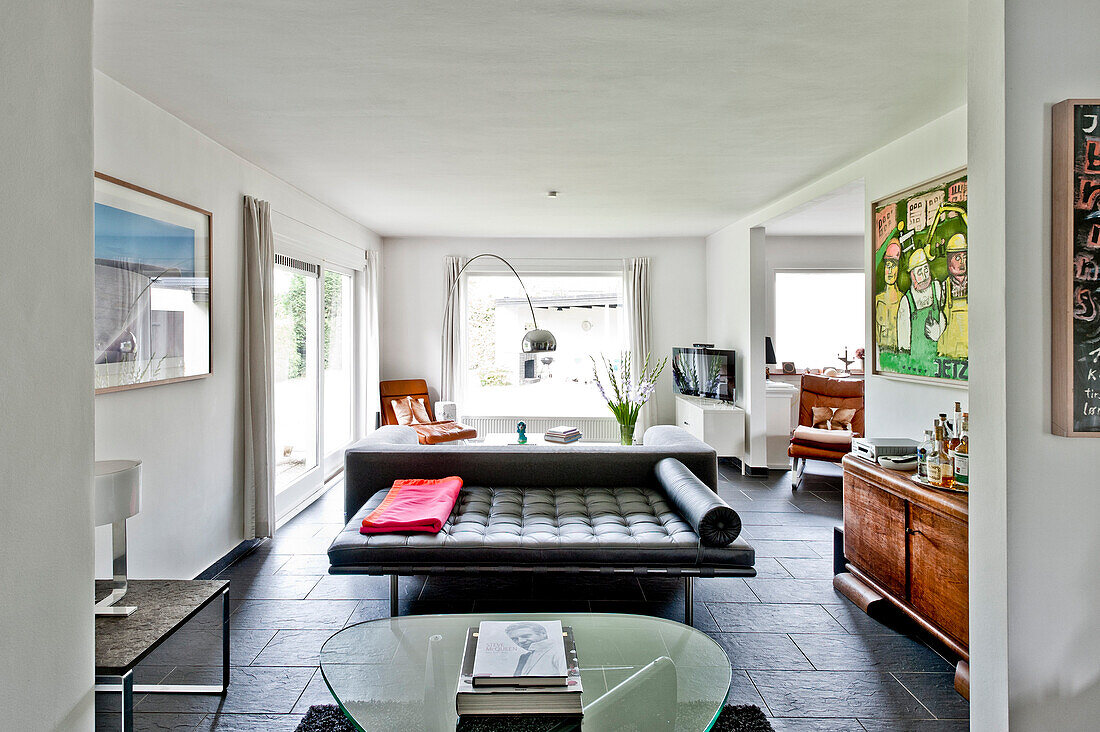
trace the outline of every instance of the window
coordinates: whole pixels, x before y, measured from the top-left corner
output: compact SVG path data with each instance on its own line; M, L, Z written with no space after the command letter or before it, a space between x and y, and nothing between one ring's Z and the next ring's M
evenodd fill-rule
M609 414L592 381L592 357L619 355L625 345L625 330L622 323L622 274L620 270L588 273L530 273L519 270L531 298L540 327L550 330L557 337L558 350L552 353L524 354L521 348L522 335L534 326L528 304L519 282L510 272L465 274L466 310L464 341L466 346L461 403L463 414L476 416L605 417Z
M849 358L855 359L855 350L865 345L865 280L863 271L828 271L779 271L775 272L774 303L775 323L774 346L778 361L793 361L797 368L841 367L839 356L848 348Z
M281 520L322 490L324 482L342 467L342 451L355 437L357 340L355 325L355 295L353 271L276 253L274 276L274 439L276 470L276 514Z
M276 465L276 490L280 493L318 465L317 433L319 376L317 366L317 302L318 280L316 272L280 264L274 270L274 361L275 365L274 406L274 437Z
M324 276L323 326L324 345L323 358L324 428L323 441L327 464L326 474L342 465L343 449L352 441L355 397L354 358L353 280L351 274L326 269Z

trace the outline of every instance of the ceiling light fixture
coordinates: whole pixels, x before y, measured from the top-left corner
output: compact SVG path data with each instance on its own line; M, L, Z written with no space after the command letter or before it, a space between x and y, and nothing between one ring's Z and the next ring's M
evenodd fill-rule
M558 197L558 191L556 190L548 190L546 196L549 198L554 199Z

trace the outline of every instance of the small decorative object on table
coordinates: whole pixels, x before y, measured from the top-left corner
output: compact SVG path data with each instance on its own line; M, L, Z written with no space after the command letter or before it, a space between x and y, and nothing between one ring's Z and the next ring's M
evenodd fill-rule
M526 423L523 421L517 422L517 440L518 444L526 444L528 440L525 431L527 427Z
M782 372L785 374L795 374L796 368L794 362L786 361L782 363Z
M602 376L597 362L592 357L594 380L601 395L613 413L620 426L621 445L634 445L634 433L639 412L652 395L657 381L667 362L667 358L650 367L650 354L646 354L639 373L634 377L631 354L624 351L618 362L609 362L606 357L601 356L604 374ZM606 377L607 386L603 385Z
M855 354L860 363L860 370L864 370L865 349L862 347L856 349Z
M849 358L849 352L846 346L843 355L839 354L838 353L837 357L844 365L844 371L850 371L850 366L854 361L856 359Z

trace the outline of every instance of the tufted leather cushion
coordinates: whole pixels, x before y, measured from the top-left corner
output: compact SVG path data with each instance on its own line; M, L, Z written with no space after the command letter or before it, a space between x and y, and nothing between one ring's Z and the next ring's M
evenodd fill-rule
M742 539L722 548L703 547L698 535L656 487L491 487L467 485L463 488L451 516L438 535L389 534L363 535L356 530L363 518L383 499L383 493L372 496L331 545L328 557L335 570L342 566L373 569L466 567L470 565L542 566L695 566L752 567L755 551Z

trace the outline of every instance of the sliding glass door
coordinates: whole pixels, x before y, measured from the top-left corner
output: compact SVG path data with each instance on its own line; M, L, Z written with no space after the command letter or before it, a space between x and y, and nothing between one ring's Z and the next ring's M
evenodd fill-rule
M357 352L353 280L352 273L277 254L274 278L274 441L276 465L276 513L279 520L293 513L322 490L325 480L340 470L343 451L354 435Z
M318 441L320 374L318 367L318 302L319 266L279 256L274 275L274 439L276 466L276 514L281 517L319 489L322 483L318 460Z
M349 273L328 269L324 274L323 328L324 332L323 371L323 440L325 476L330 477L342 467L344 449L353 439L355 409L355 373L356 353L355 344L353 276Z

